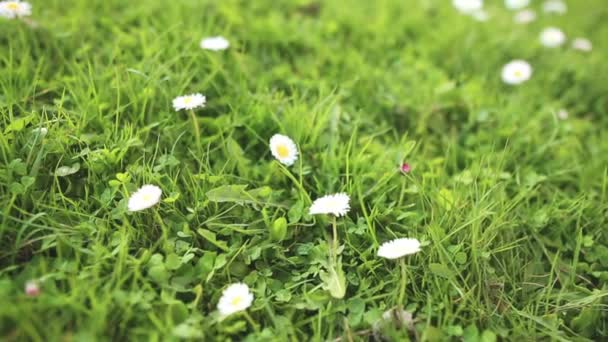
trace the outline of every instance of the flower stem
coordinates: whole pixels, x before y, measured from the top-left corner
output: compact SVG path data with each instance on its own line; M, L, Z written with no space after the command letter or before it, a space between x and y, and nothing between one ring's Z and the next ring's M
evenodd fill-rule
M167 228L165 225L163 220L158 211L159 210L154 209L155 217L161 227L162 235L162 240L163 246L164 248L164 244L168 239L168 235Z
M244 315L246 319L251 325L255 331L255 332L259 332L260 330L258 329L260 329L258 325L252 318L247 311L243 311Z
M194 133L196 141L197 147L199 150L201 147L201 138L200 131L197 120L196 116L193 110L189 110L190 117L192 122Z
M308 194L305 190L302 184L304 183L301 180L302 176L300 174L300 181L297 180L293 175L289 169L282 164L278 163L281 168L281 169L286 176L293 182L295 186L297 186L300 191L300 195L305 197L308 201L308 203L312 203L312 200ZM301 162L301 158L299 158L300 160Z
M398 300L398 306L402 308L402 307L406 306L404 304L406 285L406 265L405 260L404 258L400 258L401 273L400 286L400 290Z
M333 226L332 224L333 232L333 252L334 260L337 261L338 255L338 242L337 223L337 219L334 215L333 217Z

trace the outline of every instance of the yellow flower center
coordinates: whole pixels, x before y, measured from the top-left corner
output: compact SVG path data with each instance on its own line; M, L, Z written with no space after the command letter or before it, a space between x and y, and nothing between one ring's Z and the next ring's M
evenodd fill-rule
M520 70L515 70L514 72L514 76L518 77L522 77L523 75L522 71Z
M7 4L7 8L12 11L17 11L19 9L19 5L18 4L14 2L11 2Z
M192 97L186 97L185 99L184 97L184 102L185 104L189 104L193 101Z
M234 298L233 298L231 302L232 305L235 306L239 306L243 299L241 298L243 297L238 296Z
M280 158L285 158L289 156L289 149L287 146L283 145L279 145L278 147L277 145L277 153Z
M143 200L147 202L148 202L152 199L151 195L147 194L144 194L142 197Z

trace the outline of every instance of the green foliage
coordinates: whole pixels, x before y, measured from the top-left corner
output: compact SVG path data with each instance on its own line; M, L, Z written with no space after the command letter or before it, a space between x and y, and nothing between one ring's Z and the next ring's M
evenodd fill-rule
M540 0L531 1L539 20L516 26L501 1L485 1L491 19L482 23L457 13L448 0L208 1L32 0L34 24L0 18L0 329L0 341L167 341L176 340L261 341L404 340L427 341L600 341L608 335L608 162L607 7L604 0L570 1L567 15L542 14ZM312 198L343 191L351 195L351 212L338 220L339 258L331 259L332 222L326 217L307 214ZM405 302L399 304L400 264L375 256L380 243L396 237L414 237L422 241L422 252L407 258ZM215 307L227 283L246 282L256 297L248 312L221 319ZM595 44L591 54L569 48L545 49L537 39L545 26L560 26L569 37L586 36ZM207 106L195 112L202 143L197 145L188 113L173 111L172 98L195 91L207 95ZM287 168L273 159L267 142L274 133L289 135L297 143L301 157ZM515 58L527 59L535 69L532 79L519 87L507 86L500 81L501 66ZM127 212L128 197L143 184L156 184L164 191L161 203L143 212ZM232 42L229 50L218 52L200 50L200 38L221 34ZM42 294L35 298L24 295L25 282L38 279ZM398 169L404 161L413 167L406 175ZM562 107L570 112L567 120L556 116Z

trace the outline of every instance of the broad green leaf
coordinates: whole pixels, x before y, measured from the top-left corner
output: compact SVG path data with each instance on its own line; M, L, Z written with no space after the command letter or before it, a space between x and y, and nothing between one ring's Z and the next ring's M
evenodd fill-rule
M438 276L446 278L451 278L453 277L455 273L445 265L437 263L432 263L428 265L431 272L432 273Z
M25 189L23 185L19 183L15 182L10 184L9 188L11 192L11 193L19 195L19 194L23 194L25 191Z
M227 261L227 259L226 254L221 254L216 257L213 268L216 269L214 270L220 269L226 265Z
M462 336L464 331L462 327L459 325L451 325L446 328L447 333L451 336Z
M210 190L206 193L207 197L210 201L219 203L224 202L232 202L241 204L255 202L251 197L246 191L247 185L225 185Z
M263 186L263 187L258 188L247 191L247 192L250 196L251 197L255 199L261 199L269 197L272 193L273 189L267 186Z
M539 174L533 171L529 171L531 172L527 172L524 176L524 185L528 187L533 187L538 184L548 179L545 175Z
M478 328L474 325L472 324L465 328L463 334L463 341L466 342L478 342L479 338L479 333Z
M172 321L176 323L180 323L186 320L189 315L189 313L187 307L184 303L180 301L176 301L169 306L171 315Z
M183 255L181 259L181 263L183 264L187 264L189 261L193 259L195 255L192 253L188 253L184 255Z
M442 330L438 328L431 325L428 325L423 332L421 341L434 342L441 342L445 341L445 339L443 335Z
M349 319L350 324L356 326L362 321L365 310L365 301L360 298L355 298L348 301Z
M21 179L21 183L24 187L26 189L28 188L35 183L35 178L33 177L27 176L23 176Z
M200 339L204 336L200 325L193 326L193 325L186 323L181 323L173 328L172 334L176 337L182 339Z
M210 201L219 203L226 202L241 204L255 204L260 203L277 207L285 207L281 204L268 202L267 198L272 194L273 189L267 186L266 186L246 191L247 185L225 185L210 190L206 193L207 197Z
M148 269L148 274L151 279L160 284L166 284L169 278L169 274L166 269L164 265L155 265L157 266L153 266Z
M216 234L210 231L205 229L199 228L197 231L199 235L206 239L206 240L224 251L228 251L228 248L226 242L217 240L216 238Z
M175 193L171 193L168 197L164 198L163 201L165 203L172 203L176 202L179 198L180 197L180 193L176 192Z
M592 335L598 323L598 319L600 318L600 311L596 309L591 307L587 307L582 309L578 315L572 319L572 327L578 332L590 336Z
M181 258L177 255L173 253L172 253L167 256L167 257L165 261L165 266L170 270L174 270L178 269L181 265Z
M484 330L482 334L481 333L480 342L496 342L497 338L496 334L492 331L488 330Z
M14 120L4 129L4 133L6 134L10 132L18 132L24 129L26 125L30 123L33 119L35 115L28 115L28 116Z
M205 275L209 273L213 270L214 264L217 254L216 252L209 251L205 251L203 255L198 261L195 267L196 271L202 275L204 276Z
M131 177L129 173L117 173L116 175L116 179L122 183L126 183L130 181Z
M335 265L330 265L327 272L323 271L320 272L320 277L323 282L324 288L329 291L332 297L339 299L343 298L345 294L346 290L346 280L340 262Z
M459 252L454 255L454 257L455 261L459 264L465 264L467 260L467 254L463 252Z
M119 187L121 185L120 181L116 180L116 179L112 180L111 180L107 183L111 186L109 187L115 188Z
M148 262L149 265L152 266L159 265L163 264L164 257L162 254L156 253L150 257L150 258Z
M303 202L299 200L289 209L288 214L289 222L291 223L295 223L299 222L304 213L304 206Z
M10 171L18 175L25 175L27 172L27 165L20 159L14 159L9 163L8 168Z
M288 302L291 300L292 296L290 291L286 289L281 289L283 290L279 290L276 294L276 300L279 302Z
M442 188L439 193L437 200L438 202L444 209L449 211L452 210L454 203L454 198L453 194L450 190L446 188Z

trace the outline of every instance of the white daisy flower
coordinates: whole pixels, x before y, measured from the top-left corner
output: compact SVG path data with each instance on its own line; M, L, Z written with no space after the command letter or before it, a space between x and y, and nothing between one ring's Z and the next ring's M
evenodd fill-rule
M230 44L228 40L223 37L219 36L215 36L217 37L209 37L202 39L200 43L200 47L203 49L215 51L225 50L229 48Z
M528 6L530 2L530 0L505 0L505 5L508 9L515 10L524 8Z
M489 18L489 17L488 13L484 10L483 9L481 10L475 11L470 14L472 18L473 18L478 21L483 22L487 21Z
M297 147L295 143L292 139L287 136L279 134L276 134L271 137L270 142L270 149L273 156L280 162L285 165L289 166L293 165L298 158L299 153Z
M558 47L564 44L566 40L566 35L560 29L553 27L548 27L541 32L540 39L541 44L545 46L545 47L554 48Z
M373 324L372 328L374 335L374 340L382 341L383 339L382 331L388 326L393 326L397 328L404 328L410 331L415 331L413 314L411 312L395 307L384 312L381 317Z
M31 15L31 5L30 3L18 0L14 0L10 1L0 1L0 17L4 17L10 19L29 16Z
M183 109L189 110L194 109L205 106L206 102L206 97L199 93L195 93L195 94L180 96L173 100L173 106L176 111L179 111Z
M40 127L32 129L32 133L40 138L41 138L45 137L48 133L48 128L44 127Z
M221 316L225 317L240 311L244 311L252 305L254 298L247 285L242 283L236 283L228 286L223 292L217 307Z
M573 48L580 51L588 52L592 51L592 45L591 41L585 38L577 38L572 41L572 48Z
M312 215L323 214L332 214L337 217L346 215L350 209L350 199L348 195L344 193L336 193L338 194L327 195L323 197L316 199L312 204L308 213Z
M543 7L543 11L546 13L550 13L563 14L567 12L567 6L563 1L559 0L548 0L544 2Z
M41 292L40 287L38 281L33 280L29 280L31 281L26 282L24 289L26 296L31 297L35 297L39 296Z
M523 60L514 60L505 65L502 70L502 79L504 83L512 85L517 85L525 82L529 80L532 74L532 69L531 65L527 62Z
M453 0L452 2L454 7L462 13L466 14L470 14L477 11L481 10L483 6L483 0Z
M560 109L557 113L557 117L562 120L567 120L569 116L569 115L568 111L564 109Z
M144 185L134 193L130 197L128 201L128 210L132 212L136 211L140 211L151 207L157 204L161 200L162 190L158 186L152 185Z
M526 24L532 22L537 19L536 18L537 16L535 11L530 9L527 9L520 11L515 14L514 19L515 22L521 24Z
M409 238L401 238L393 240L383 243L379 248L377 254L380 257L391 259L395 259L400 258L407 255L414 254L420 251L420 243L417 239Z

